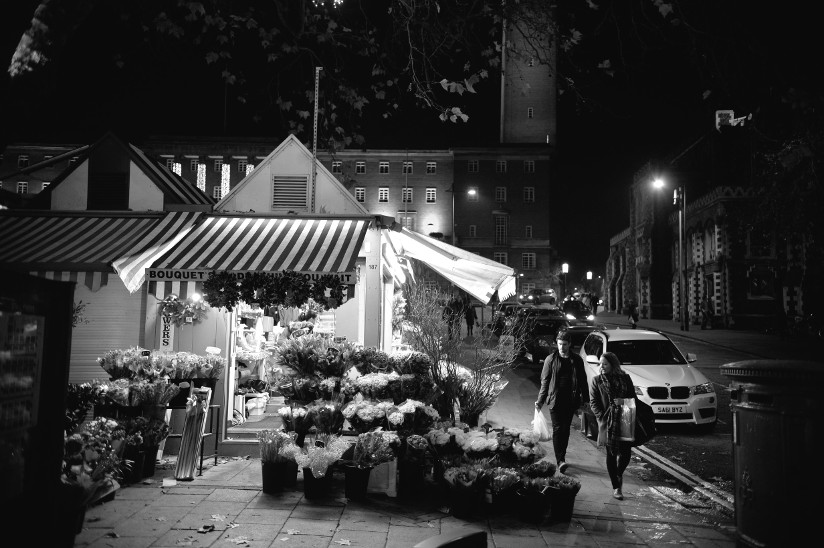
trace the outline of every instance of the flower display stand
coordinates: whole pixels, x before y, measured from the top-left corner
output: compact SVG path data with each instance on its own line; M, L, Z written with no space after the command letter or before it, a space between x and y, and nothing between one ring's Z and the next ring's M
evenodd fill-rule
M386 463L376 466L372 471L369 477L369 481L367 489L367 493L380 493L385 494L390 497L397 497L397 478L398 462L396 458Z

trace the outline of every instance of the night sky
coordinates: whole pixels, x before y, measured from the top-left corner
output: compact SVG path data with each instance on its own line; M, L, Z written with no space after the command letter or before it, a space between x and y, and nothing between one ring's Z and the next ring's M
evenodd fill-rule
M647 160L670 154L714 128L714 109L734 109L739 116L758 110L756 89L791 85L796 78L820 80L821 64L818 29L805 1L798 10L756 7L747 2L724 2L727 8L707 30L708 37L714 33L726 57L698 62L676 45L620 52L631 57L632 70L625 77L592 82L590 104L584 105L568 93L559 98L557 179L553 181L551 220L552 244L575 271L592 270L601 275L607 258L609 238L628 226L628 190L633 175ZM26 29L38 2L17 0L0 7L0 54L5 72L0 77L0 149L10 142L38 140L88 142L110 128L137 144L151 134L224 134L224 85L215 74L206 75L199 59L172 59L147 50L142 62L123 70L112 65L108 46L130 39L118 34L118 28L93 20L81 26L49 69L11 83L5 70L22 32ZM458 146L463 143L478 144L497 135L497 119L477 115L466 125L442 124L432 115L411 111L391 124L384 122L373 125L369 148ZM243 106L229 101L227 134L283 136L283 128L253 123ZM736 69L722 81L701 67L729 63L734 53ZM497 101L497 90L489 85L477 111L483 112L482 101ZM607 51L613 38L606 32L594 40ZM731 49L728 42L740 39L757 45ZM414 120L426 120L414 130Z

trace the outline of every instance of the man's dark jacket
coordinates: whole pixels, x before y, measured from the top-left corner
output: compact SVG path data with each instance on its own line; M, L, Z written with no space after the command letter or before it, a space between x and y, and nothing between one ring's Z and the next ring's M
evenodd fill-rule
M561 366L561 360L557 350L547 356L545 360L541 375L541 386L536 404L540 406L546 402L549 410L555 410L557 401L557 391L556 382L557 374ZM573 395L571 399L573 410L577 409L584 403L589 401L589 394L583 360L579 355L570 352L574 373L572 380L572 387Z

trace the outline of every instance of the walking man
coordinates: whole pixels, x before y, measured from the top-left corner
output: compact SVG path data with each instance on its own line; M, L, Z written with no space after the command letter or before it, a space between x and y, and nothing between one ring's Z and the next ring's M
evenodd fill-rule
M571 335L564 329L558 331L556 339L557 349L548 356L545 360L541 375L541 385L535 407L540 411L545 402L548 406L552 425L552 435L553 447L559 471L562 473L567 469L566 454L570 433L572 418L578 409L584 404L589 402L589 394L583 360L579 355L570 353Z

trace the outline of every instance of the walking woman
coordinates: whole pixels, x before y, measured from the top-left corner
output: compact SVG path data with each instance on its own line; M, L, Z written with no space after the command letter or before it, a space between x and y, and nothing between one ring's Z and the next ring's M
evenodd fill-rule
M600 374L592 379L590 390L590 406L598 421L599 426L598 445L605 446L607 458L606 462L613 489L613 497L619 500L623 500L622 485L622 476L630 460L632 442L620 441L620 406L614 403L615 398L635 398L635 390L630 376L622 370L618 357L613 352L605 352L600 359Z

